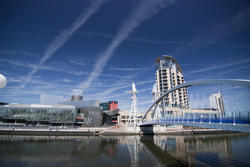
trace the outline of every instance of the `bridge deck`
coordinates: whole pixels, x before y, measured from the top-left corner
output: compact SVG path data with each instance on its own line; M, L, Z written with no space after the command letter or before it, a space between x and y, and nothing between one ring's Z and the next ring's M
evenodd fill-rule
M159 121L147 121L140 124L139 126L156 125L180 125L193 127L208 128L213 129L217 129L233 131L242 132L246 132L250 133L250 125L248 124L241 124L223 123L205 122L195 122L187 121L189 122L181 121L161 121L157 120Z

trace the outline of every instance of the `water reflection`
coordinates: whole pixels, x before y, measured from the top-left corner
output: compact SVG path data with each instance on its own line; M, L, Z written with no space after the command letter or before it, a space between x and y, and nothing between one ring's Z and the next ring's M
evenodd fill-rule
M158 166L238 166L250 166L250 160L244 155L249 155L250 151L250 147L248 144L250 140L250 135L244 134L225 134L223 135L206 135L184 136L112 136L66 137L45 137L9 136L0 136L0 166L75 166Z
M205 136L154 136L154 144L158 146L160 149L174 157L187 163L188 166L201 165L224 166L224 165L228 166L232 166L232 158L233 160L232 153L231 140L234 140L237 135L207 135ZM243 138L245 136L239 135Z

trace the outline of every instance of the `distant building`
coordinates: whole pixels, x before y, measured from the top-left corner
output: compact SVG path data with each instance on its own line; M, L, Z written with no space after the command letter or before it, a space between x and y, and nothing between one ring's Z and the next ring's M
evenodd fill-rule
M71 101L82 101L83 99L83 95L82 97L83 91L80 89L73 89L72 94Z
M70 101L60 102L58 103L60 104L67 105L71 105L76 107L77 113L76 122L81 125L84 126L96 126L96 127L104 125L113 125L117 123L117 116L119 115L118 110L119 112L118 106L118 102L116 101L110 101L106 103L102 103L101 104L99 100L83 100L82 91L75 89L72 91L73 94Z
M157 58L156 61L157 68L155 74L155 83L152 90L153 95L155 100L162 95L168 90L176 86L185 82L183 77L182 70L176 59L170 56L164 55L163 54L162 58ZM161 108L170 107L189 108L188 95L187 89L186 88L182 88L178 90L177 90L165 97L164 97L163 101L161 105Z
M121 124L128 124L131 119L130 118L130 111L121 111L119 112L118 123ZM142 118L142 117L145 115L141 113L137 113L137 121L139 122ZM132 119L133 121L133 118Z
M223 100L222 96L220 92L212 94L211 94L209 98L210 102L210 108L213 109L214 109L218 110L218 113L222 115L220 116L225 116L225 112Z
M82 126L95 126L97 127L102 126L103 115L102 111L102 107L99 106L100 102L97 100L83 100L82 91L77 89L74 89L72 92L71 100L62 102L59 102L60 105L70 105L75 107L77 112L76 123Z
M76 113L76 109L74 106L64 105L50 105L30 104L21 104L11 103L13 104L9 104L0 106L0 119L4 122L11 122L28 123L35 124L39 123L48 124L73 124L75 123Z
M31 124L43 124L62 125L66 124L66 125L91 126L99 127L103 125L112 125L117 124L117 118L119 114L118 103L117 101L111 101L104 103L106 107L100 106L100 100L84 100L82 95L82 91L74 89L72 95L70 99L65 101L65 100L62 96L44 95L46 94L41 95L41 101L47 104L21 104L13 103L9 104L0 102L0 121L14 123L12 122ZM49 102L52 105L48 105Z
M118 101L107 101L109 102L101 103L100 104L100 105L103 109L103 125L114 125L118 123L119 110L118 105Z

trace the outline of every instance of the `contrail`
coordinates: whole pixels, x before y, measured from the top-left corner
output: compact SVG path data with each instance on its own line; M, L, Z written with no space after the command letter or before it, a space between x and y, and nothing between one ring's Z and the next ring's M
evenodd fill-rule
M131 34L133 30L139 26L142 22L149 19L154 15L156 14L162 9L168 5L174 2L174 0L141 0L138 5L133 11L130 15L125 21L110 44L99 57L95 65L94 64L94 68L89 77L86 81L80 84L79 87L81 89L87 89L93 81L96 78L101 74L108 61L112 56L116 48Z
M221 24L210 27L209 27L208 31L207 29L205 35L196 37L185 45L183 45L175 50L175 51L170 54L180 57L178 56L183 56L189 54L206 46L214 44L219 41L230 37L233 35L248 29L250 28L250 21L249 23L250 17L250 8L248 8L241 11L230 19Z
M48 46L43 57L40 60L37 66L38 67L33 68L33 70L29 73L24 82L20 87L20 88L24 88L25 87L27 83L29 83L32 77L40 68L57 50L61 48L74 33L91 17L100 7L106 0L95 0L90 4L89 9L88 9L82 13L81 14L69 28L64 30L64 31L57 36L55 38Z

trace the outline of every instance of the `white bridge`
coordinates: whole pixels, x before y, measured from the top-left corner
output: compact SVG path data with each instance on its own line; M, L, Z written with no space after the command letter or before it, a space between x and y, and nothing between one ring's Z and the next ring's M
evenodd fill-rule
M166 92L154 102L145 114L142 119L142 123L139 124L139 126L165 125L180 125L194 127L218 129L234 131L245 132L250 132L250 123L249 112L247 116L240 115L239 113L235 112L230 115L224 116L220 115L214 117L214 111L203 112L205 110L197 110L176 108L169 108L166 110L171 110L179 113L177 114L168 115L160 118L154 118L153 116L155 113L158 106L162 101L165 96L172 92L181 88L194 86L205 85L222 85L237 86L244 87L250 89L250 80L230 79L208 79L206 80L200 80L192 81L184 83L172 88Z

